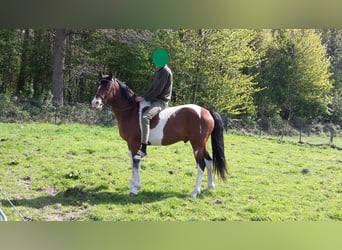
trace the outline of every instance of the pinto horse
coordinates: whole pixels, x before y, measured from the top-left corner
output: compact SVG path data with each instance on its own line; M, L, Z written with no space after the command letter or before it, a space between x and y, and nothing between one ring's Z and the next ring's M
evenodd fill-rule
M194 154L197 165L197 169L198 173L194 190L191 195L195 197L199 195L201 191L201 184L204 173L205 167L207 167L208 184L208 189L214 188L213 171L219 175L225 181L227 173L227 166L224 153L223 128L223 123L219 114L213 111L209 111L199 106L191 104L178 106L170 107L163 110L155 117L151 120L150 125L149 145L169 145L181 141L185 142L190 141ZM130 195L136 195L141 187L140 174L140 160L133 159L133 157L139 149L141 141L140 122L140 117L143 111L149 104L148 102L139 103L135 101L136 94L124 83L117 79L113 78L112 74L106 75L100 74L97 92L91 103L92 107L97 110L101 110L104 104L111 105L113 112L117 119L120 135L127 143L130 155L132 166L132 178L130 186ZM211 137L213 160L206 149L206 143L210 135Z

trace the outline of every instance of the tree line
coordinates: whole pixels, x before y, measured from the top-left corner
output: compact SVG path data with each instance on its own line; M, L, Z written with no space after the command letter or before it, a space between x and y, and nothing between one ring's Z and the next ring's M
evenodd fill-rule
M138 94L142 94L150 85L154 71L151 56L154 49L165 48L170 54L169 66L174 73L174 87L172 105L188 103L195 103L235 118L249 117L255 120L266 121L275 118L291 121L301 119L342 123L342 31L333 29L318 30L314 29L172 29L149 30L117 29L44 30L37 29L0 29L0 94L13 97L32 99L60 106L65 102L89 103L94 95L98 78L98 71L111 72L119 79L125 82Z

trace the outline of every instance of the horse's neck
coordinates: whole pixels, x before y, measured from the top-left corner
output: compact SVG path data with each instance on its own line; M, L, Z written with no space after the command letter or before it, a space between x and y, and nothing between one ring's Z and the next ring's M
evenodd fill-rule
M133 103L124 98L121 98L117 101L112 103L112 108L113 112L118 120L121 119L125 119L128 117L135 116L133 115L138 114L138 110L139 106L138 104L133 102Z

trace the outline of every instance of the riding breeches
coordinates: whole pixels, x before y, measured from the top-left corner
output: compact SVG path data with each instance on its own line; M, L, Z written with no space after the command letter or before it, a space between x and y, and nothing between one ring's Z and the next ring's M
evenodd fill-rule
M141 117L141 143L148 144L148 140L150 131L150 120L157 115L164 109L169 105L165 102L161 101L153 101L149 107L144 111Z

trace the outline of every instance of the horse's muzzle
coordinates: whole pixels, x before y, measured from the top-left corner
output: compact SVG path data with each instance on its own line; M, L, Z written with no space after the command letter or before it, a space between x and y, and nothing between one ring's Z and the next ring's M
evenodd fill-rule
M103 104L102 100L95 97L94 98L91 103L92 107L97 110L102 110L102 108L104 104Z

